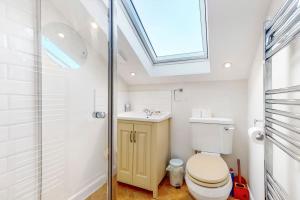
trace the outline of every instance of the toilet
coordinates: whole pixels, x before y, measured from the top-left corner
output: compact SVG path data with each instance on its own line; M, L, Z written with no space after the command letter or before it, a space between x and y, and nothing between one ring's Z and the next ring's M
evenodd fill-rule
M226 200L228 197L232 188L232 182L228 166L221 156L221 154L232 154L232 143L234 128L232 119L226 118L202 118L190 117L191 131L192 147L195 152L201 152L195 154L188 159L186 166L185 180L191 195L198 200Z

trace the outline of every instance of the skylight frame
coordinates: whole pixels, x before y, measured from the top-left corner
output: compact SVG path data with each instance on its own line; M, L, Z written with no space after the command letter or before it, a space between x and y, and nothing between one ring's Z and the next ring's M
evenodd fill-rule
M164 56L157 56L149 38L144 27L136 10L132 1L130 0L121 0L126 12L130 19L142 43L142 44L151 60L154 65L169 63L189 61L202 60L208 60L208 44L207 23L206 0L199 0L200 17L202 36L202 40L203 52L184 53L180 54L176 54Z

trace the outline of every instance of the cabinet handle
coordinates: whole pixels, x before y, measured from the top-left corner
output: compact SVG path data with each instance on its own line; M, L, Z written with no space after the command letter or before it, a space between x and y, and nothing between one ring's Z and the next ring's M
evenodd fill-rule
M133 138L134 143L136 143L136 131L134 131Z
M130 134L130 142L132 143L133 142L132 137L133 131L131 131Z

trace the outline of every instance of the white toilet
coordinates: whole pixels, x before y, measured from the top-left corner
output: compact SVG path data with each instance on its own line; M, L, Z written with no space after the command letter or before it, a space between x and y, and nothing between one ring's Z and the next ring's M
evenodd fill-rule
M219 154L231 154L232 150L233 126L233 122L231 119L223 118L190 118L192 143L193 150L200 152L189 158L186 165L186 171L185 180L189 190L193 197L198 200L226 200L230 193L232 186L232 182L227 164Z

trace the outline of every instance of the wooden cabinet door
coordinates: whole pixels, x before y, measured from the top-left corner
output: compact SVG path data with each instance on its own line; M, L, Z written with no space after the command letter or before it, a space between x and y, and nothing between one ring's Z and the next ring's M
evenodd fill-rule
M118 181L129 184L132 184L133 166L133 128L134 128L133 124L125 123L118 123L118 135L117 140L118 148L117 155L118 159L117 170L117 177Z
M151 126L149 125L138 124L134 124L134 143L133 170L133 185L147 189L151 188L150 187L150 178L151 162L150 164L151 158Z

